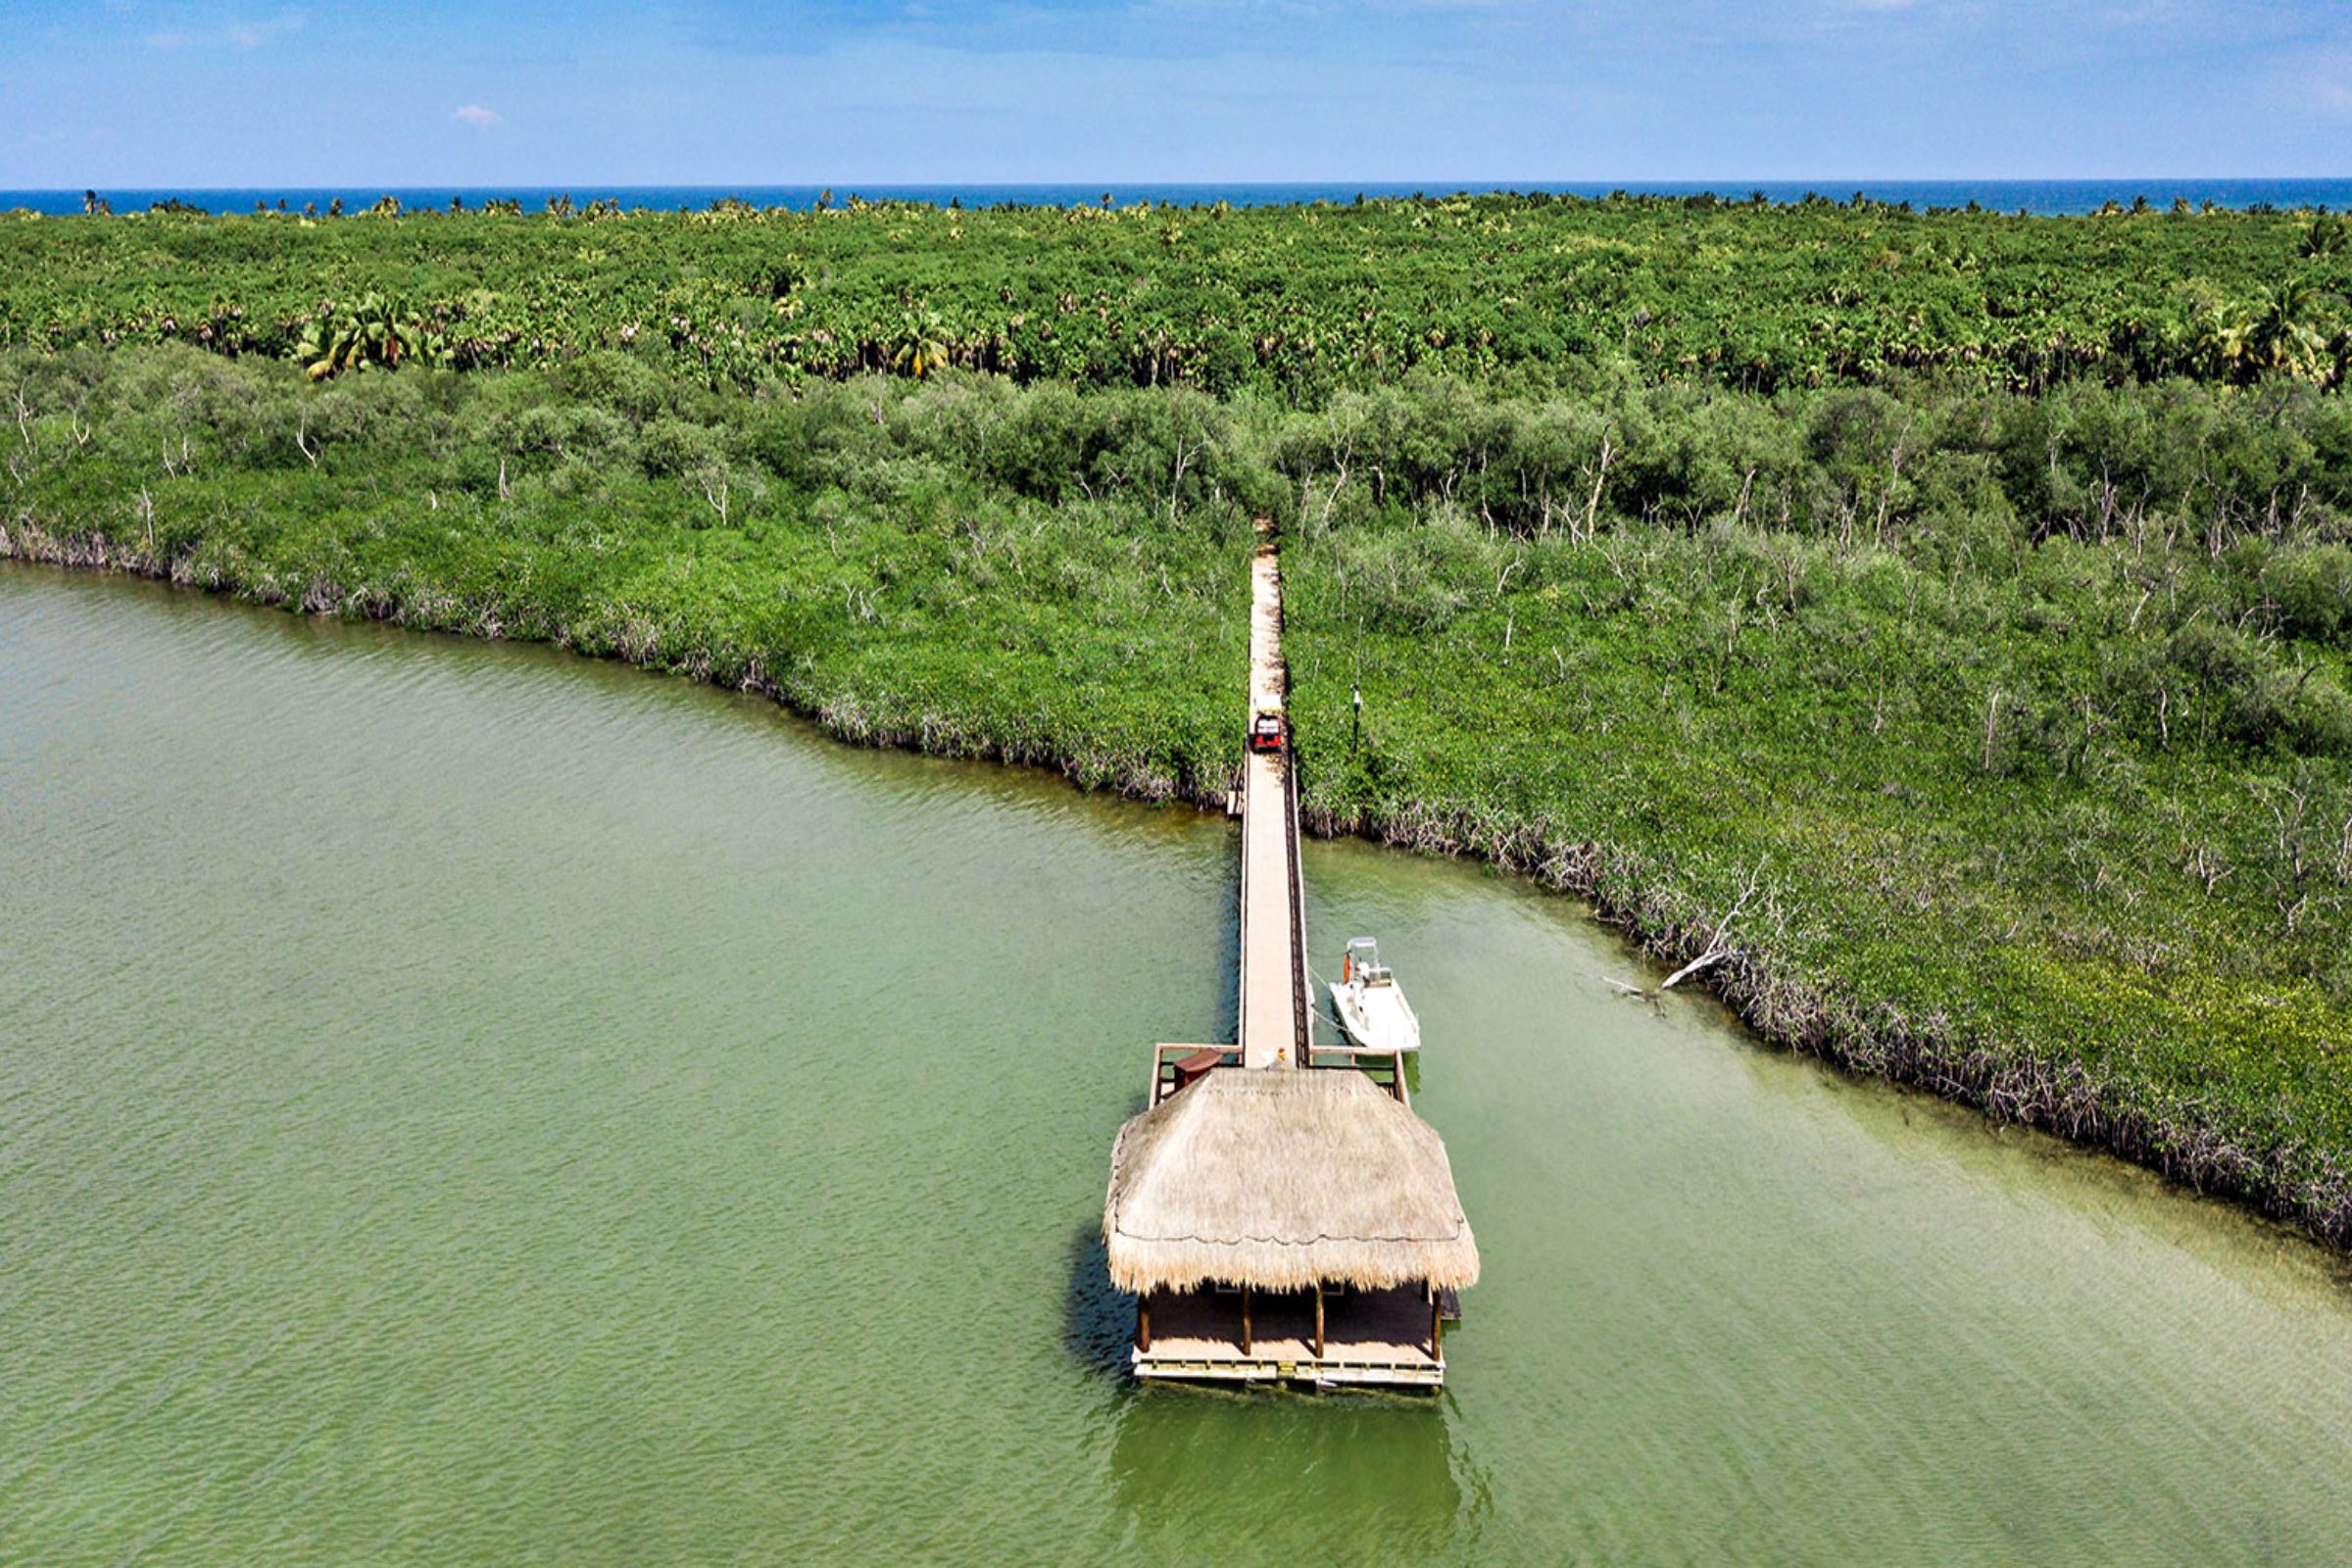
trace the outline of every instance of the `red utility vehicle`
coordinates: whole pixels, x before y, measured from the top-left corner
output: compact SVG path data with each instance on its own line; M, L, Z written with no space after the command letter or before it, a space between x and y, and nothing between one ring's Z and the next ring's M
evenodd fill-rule
M1287 731L1284 719L1278 710L1266 709L1258 711L1253 718L1247 735L1247 744L1250 751L1261 754L1280 754L1287 744Z

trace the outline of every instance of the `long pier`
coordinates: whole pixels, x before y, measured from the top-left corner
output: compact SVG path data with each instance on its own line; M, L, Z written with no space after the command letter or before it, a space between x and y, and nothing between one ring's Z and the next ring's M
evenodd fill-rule
M1124 1125L1114 1148L1102 1228L1111 1282L1139 1298L1131 1365L1137 1378L1435 1388L1445 1381L1445 1324L1458 1316L1458 1291L1476 1280L1480 1260L1441 1138L1411 1111L1402 1054L1362 1053L1342 1041L1314 1042L1301 895L1296 754L1289 733L1279 561L1270 538L1252 553L1247 732L1269 712L1281 721L1280 746L1246 745L1238 803L1243 823L1240 909L1238 1040L1232 1045L1155 1046L1147 1108Z
M1243 779L1243 855L1240 887L1239 1046L1246 1068L1306 1066L1311 1049L1311 1019L1298 859L1298 805L1291 750L1287 744L1277 753L1246 752ZM1265 711L1286 712L1287 679L1281 652L1281 586L1278 555L1271 543L1259 545L1251 560L1252 598L1250 636L1249 720Z

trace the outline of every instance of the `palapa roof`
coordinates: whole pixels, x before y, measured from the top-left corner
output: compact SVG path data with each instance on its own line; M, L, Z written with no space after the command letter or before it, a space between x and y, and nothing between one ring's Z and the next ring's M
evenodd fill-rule
M1210 1282L1290 1291L1331 1281L1370 1290L1422 1281L1455 1289L1476 1283L1480 1262L1443 1142L1437 1132L1358 1070L1221 1068L1124 1124L1114 1148L1103 1222L1110 1277L1119 1290L1192 1289Z

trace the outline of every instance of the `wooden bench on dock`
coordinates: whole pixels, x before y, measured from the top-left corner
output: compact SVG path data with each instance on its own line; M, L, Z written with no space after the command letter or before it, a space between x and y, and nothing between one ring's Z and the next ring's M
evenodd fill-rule
M1178 1092L1189 1087L1217 1067L1239 1063L1242 1055L1237 1046L1162 1044L1153 1049L1152 1072L1147 1104L1155 1106Z

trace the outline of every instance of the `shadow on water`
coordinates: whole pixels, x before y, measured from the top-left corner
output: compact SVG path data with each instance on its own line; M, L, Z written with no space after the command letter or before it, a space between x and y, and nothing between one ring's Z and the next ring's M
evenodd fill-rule
M1070 1265L1063 1309L1063 1341L1072 1358L1088 1370L1122 1379L1127 1375L1135 1323L1133 1298L1114 1291L1108 1280L1105 1247L1098 1223L1080 1226L1072 1236L1066 1254Z
M1240 875L1243 837L1238 831L1228 834L1224 852L1228 897L1220 901L1214 952L1224 956L1217 968L1217 1016L1222 1032L1218 1038L1227 1041L1239 1040L1240 999L1239 956L1241 939Z
M1110 1458L1114 1498L1138 1546L1161 1544L1189 1558L1214 1538L1247 1560L1410 1561L1460 1556L1477 1531L1477 1520L1467 1514L1450 1433L1450 1401L1446 1397L1153 1386L1139 1389L1119 1411Z

